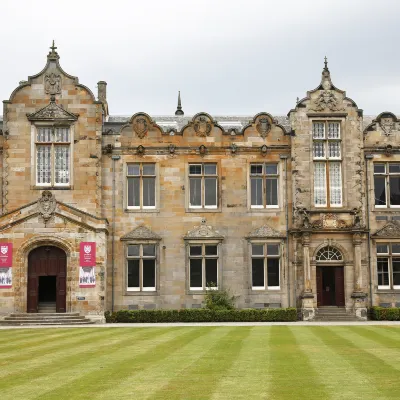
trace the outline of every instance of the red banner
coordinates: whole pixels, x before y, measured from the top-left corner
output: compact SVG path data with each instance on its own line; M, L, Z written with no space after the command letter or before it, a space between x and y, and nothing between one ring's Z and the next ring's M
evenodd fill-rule
M94 242L81 242L80 245L80 266L85 267L95 266L96 264L96 243Z
M0 268L3 267L12 267L12 243L0 243Z

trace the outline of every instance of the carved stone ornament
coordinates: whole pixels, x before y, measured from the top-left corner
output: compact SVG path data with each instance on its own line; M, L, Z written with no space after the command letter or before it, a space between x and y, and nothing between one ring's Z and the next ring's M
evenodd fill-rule
M213 230L211 226L207 226L205 221L207 220L203 219L200 226L196 227L192 230L188 232L184 239L212 239L223 240L224 238L225 237L218 233L220 232Z
M148 131L148 122L146 118L142 116L140 116L136 118L133 123L133 129L134 131L140 139L143 139L146 135Z
M256 123L256 128L258 132L262 138L265 138L271 129L271 125L267 117L261 117L260 119L259 117L257 124Z
M61 92L61 75L53 73L50 73L45 75L44 80L45 93L48 94L53 95L62 93Z
M204 137L209 135L212 129L212 124L210 120L207 116L203 115L196 118L193 125L197 136Z
M395 124L392 118L382 118L380 122L381 129L382 129L385 135L390 135L395 128Z
M56 120L71 121L77 121L77 116L65 110L55 102L54 96L52 95L50 103L46 106L35 113L29 114L27 116L28 120L33 121L49 120L53 120L58 119Z
M121 241L130 240L161 240L161 237L155 233L145 226L141 225L134 229L120 238Z
M55 198L51 192L47 190L46 190L42 192L42 196L38 201L38 208L39 212L45 223L47 223L53 215L56 208L56 202Z
M340 103L334 93L330 90L322 90L318 96L313 102L313 107L312 109L316 111L324 111L328 109L328 110L333 111L340 111L344 109L339 107L338 103Z
M312 227L315 229L342 229L349 228L349 227L344 220L338 219L338 218L336 214L329 213L327 214L323 214L320 220L312 222Z
M284 237L284 235L265 224L265 225L262 226L249 233L246 237L248 239L264 238L275 237Z
M376 237L400 237L400 227L397 223L391 222L389 222L381 229L376 232L373 236Z

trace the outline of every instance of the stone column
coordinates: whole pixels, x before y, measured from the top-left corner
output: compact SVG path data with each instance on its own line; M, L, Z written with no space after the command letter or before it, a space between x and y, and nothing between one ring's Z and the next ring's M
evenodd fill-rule
M362 269L361 260L361 256L362 234L359 232L355 232L353 235L354 257L354 289L351 297L354 299L354 312L358 319L367 320L367 309L366 300L367 294L363 290Z
M304 290L302 296L302 312L303 320L313 320L315 316L314 301L314 294L312 293L311 278L310 253L309 255L310 235L308 232L304 232L302 240L303 252L303 272Z

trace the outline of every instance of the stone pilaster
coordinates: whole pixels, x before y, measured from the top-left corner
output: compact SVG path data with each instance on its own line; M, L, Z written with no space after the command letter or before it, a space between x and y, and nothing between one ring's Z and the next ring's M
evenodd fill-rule
M303 254L303 263L304 285L304 290L302 296L302 314L303 320L312 320L315 318L314 299L314 294L312 293L311 278L310 253L309 255L310 233L304 233L302 238Z
M364 320L368 319L367 318L367 307L366 302L367 294L363 290L362 270L361 261L361 254L362 234L358 232L353 234L354 258L354 290L351 297L354 299L354 312L357 318Z

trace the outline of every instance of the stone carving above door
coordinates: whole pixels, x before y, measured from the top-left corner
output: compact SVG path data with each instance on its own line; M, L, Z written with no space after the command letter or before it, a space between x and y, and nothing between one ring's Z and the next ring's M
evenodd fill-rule
M61 92L61 75L56 73L52 72L53 73L45 74L44 81L45 93L48 94L53 95L62 93Z
M47 223L53 215L55 211L56 207L56 200L52 193L50 191L46 190L42 192L42 196L38 201L38 203L37 203L40 216L42 217L45 223Z

